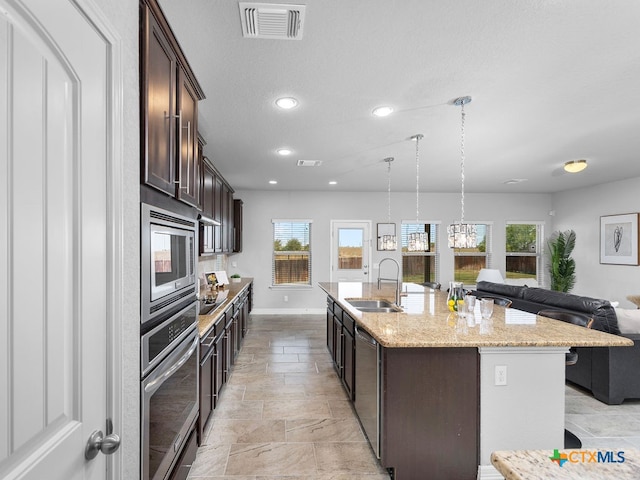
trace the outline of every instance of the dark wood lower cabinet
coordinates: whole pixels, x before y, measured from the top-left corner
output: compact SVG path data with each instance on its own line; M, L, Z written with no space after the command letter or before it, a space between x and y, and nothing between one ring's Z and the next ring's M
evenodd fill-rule
M476 348L382 348L381 371L381 463L384 468L393 468L396 480L411 480L427 478L441 479L476 480L479 458L479 354Z
M224 365L224 342L225 338L223 333L216 338L214 345L213 368L213 391L214 409L219 405L219 394L221 391L225 380Z
M239 352L242 345L242 333L246 326L251 304L251 283L248 288L238 295L239 300L230 305L219 317L214 324L206 333L201 340L200 349L200 394L199 403L200 413L197 428L199 443L203 442L205 429L214 409L219 405L220 394L230 375L232 366L236 356Z
M186 480L190 471L192 465L195 460L198 446L196 430L194 429L191 433L179 458L171 473L170 480Z
M212 348L200 363L200 375L199 414L198 429L199 443L202 444L204 440L204 429L214 408L214 352Z

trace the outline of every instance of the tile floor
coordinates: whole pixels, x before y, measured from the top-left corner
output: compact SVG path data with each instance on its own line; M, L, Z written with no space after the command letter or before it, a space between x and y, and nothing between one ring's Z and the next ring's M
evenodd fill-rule
M378 464L365 438L341 384L336 375L326 348L325 316L321 315L250 315L249 330L229 381L223 390L219 407L214 411L203 445L199 448L197 457L188 479L216 480L388 480L389 476ZM584 448L640 448L640 401L629 401L620 406L607 406L576 388L567 386L566 399L566 426L582 439Z

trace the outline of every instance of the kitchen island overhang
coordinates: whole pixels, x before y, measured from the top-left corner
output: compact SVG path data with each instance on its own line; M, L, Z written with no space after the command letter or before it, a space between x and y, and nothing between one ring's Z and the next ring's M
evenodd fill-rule
M421 408L419 399L412 402L418 406L412 411L386 413L395 417L394 423L414 424L414 432L428 431L437 415L420 416L421 409L442 408L441 398L428 392L446 392L452 402L456 402L456 392L469 396L469 389L448 381L448 377L469 380L469 371L478 378L472 401L467 398L459 405L466 410L476 409L478 425L474 451L458 452L456 458L433 460L437 456L423 453L419 444L406 437L406 445L396 446L404 452L402 459L384 454L385 438L381 439L381 465L396 469L396 478L403 480L412 478L420 469L447 468L446 462L459 463L464 456L476 462L477 472L471 478L499 478L490 460L491 451L563 448L564 426L565 353L571 346L628 346L633 343L628 339L530 314L522 316L517 311L495 306L490 329L481 330L480 324L461 329L456 313L449 311L445 293L413 284L404 284L401 300L402 312L361 312L348 302L349 298L395 300L395 286L383 285L379 290L375 284L355 282L323 283L319 286L355 323L357 327L365 330L379 343L383 359L396 359L382 366L381 386L388 381L394 384L395 392L382 392L382 397L392 404L393 394L403 395L390 368L394 365L402 365L405 383L417 385L432 381L432 389L424 392L424 403ZM435 349L445 349L448 356L458 350L467 360L458 364L452 362L445 377L429 369L429 365L435 365L442 357ZM464 430L453 409L447 408L451 427ZM438 448L438 438L426 439L422 437L422 442ZM468 354L475 351L476 361ZM381 419L383 437L385 419ZM411 362L403 361L412 357Z

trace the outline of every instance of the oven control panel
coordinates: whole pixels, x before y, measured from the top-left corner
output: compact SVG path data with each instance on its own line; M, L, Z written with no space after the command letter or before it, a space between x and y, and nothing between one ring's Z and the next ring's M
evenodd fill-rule
M171 351L173 347L189 334L197 326L198 302L195 301L142 336L142 373L143 377Z

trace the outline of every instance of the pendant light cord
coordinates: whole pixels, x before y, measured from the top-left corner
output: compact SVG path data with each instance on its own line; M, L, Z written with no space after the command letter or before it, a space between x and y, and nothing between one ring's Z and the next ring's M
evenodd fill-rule
M392 158L390 158L385 160L388 164L388 222L390 225L391 221L391 164Z
M461 105L461 165L460 163L461 172L461 224L464 224L464 185L465 177L464 173L465 155L465 122L464 101Z
M415 138L416 144L416 225L420 224L419 223L419 143L423 136L422 134L417 134L412 138Z

